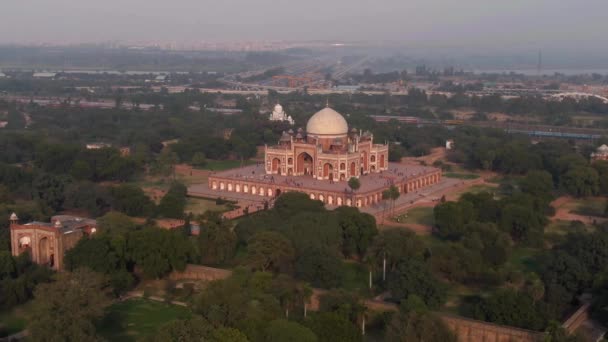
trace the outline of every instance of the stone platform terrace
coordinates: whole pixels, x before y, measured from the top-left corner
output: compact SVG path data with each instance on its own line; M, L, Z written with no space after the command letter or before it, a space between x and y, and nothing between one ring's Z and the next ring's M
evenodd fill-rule
M396 186L401 193L410 193L437 183L441 181L441 170L436 168L421 166L390 163L387 171L360 176L361 188L354 192L351 191L346 181L317 180L306 176L267 175L262 164L248 166L211 174L206 185L194 185L189 188L189 194L194 196L219 197L248 200L261 199L269 200L286 191L297 191L306 193L313 199L318 199L328 205L344 205L362 207L373 205L382 200L382 192L392 185Z

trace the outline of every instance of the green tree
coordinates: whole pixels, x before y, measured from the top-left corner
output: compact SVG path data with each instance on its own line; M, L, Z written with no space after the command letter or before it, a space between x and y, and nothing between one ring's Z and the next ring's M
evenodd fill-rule
M187 263L192 257L193 253L192 246L187 238L178 232L159 229L160 228L151 227L131 233L128 238L128 251L130 258L137 266L141 267L144 274L150 278L159 278L174 270L180 271L184 269Z
M365 258L368 263L379 269L384 269L384 262L386 262L386 267L389 273L396 270L398 264L401 260L414 259L422 259L425 249L424 241L414 234L413 232L396 228L383 230L375 237L371 245L368 249Z
M474 209L472 203L465 201L459 202L446 202L435 206L434 213L435 223L437 227L437 234L443 238L455 240L460 238L465 233L464 229L466 224L472 220L474 215Z
M532 298L526 294L512 290L506 289L499 291L495 294L487 298L482 299L474 308L475 318L499 324L509 325L517 327L535 330L541 329L546 325L545 316L539 312Z
M431 273L428 266L419 260L412 259L410 260L403 260L399 262L395 271L389 274L387 285L389 290L394 298L398 300L405 300L411 295L415 295L421 298L430 309L435 309L442 305L446 298L446 291L444 287Z
M535 170L529 172L525 177L521 179L520 183L520 187L522 191L527 193L533 196L537 197L550 199L552 197L551 194L553 190L553 181L552 176L549 172L545 171L539 171Z
M97 225L100 231L109 235L124 235L128 233L136 230L137 226L133 220L128 216L122 213L118 212L109 212L101 217L97 219Z
M232 260L236 251L237 243L237 237L228 224L224 221L219 213L209 212L198 218L201 229L198 239L198 246L200 258L200 263L208 265L219 265L224 264Z
M305 325L317 336L319 342L331 342L335 341L348 342L359 342L363 340L361 333L357 327L345 318L336 313L319 313L311 315L310 319L305 321Z
M335 212L338 216L338 221L342 231L343 240L342 247L342 253L346 256L357 256L361 257L364 256L373 239L378 233L374 217L366 213L361 213L357 208L344 206L336 209Z
M110 193L112 197L112 208L117 211L120 211L131 216L147 216L151 215L155 207L154 203L151 200L143 191L140 187L133 185L121 185L110 188Z
M157 159L153 166L151 170L154 174L165 176L173 175L175 179L175 167L179 162L179 156L169 148L164 148Z
M169 341L192 342L199 342L208 339L213 332L214 328L209 322L202 318L196 316L187 320L176 320L165 324L160 327L156 333L146 339L150 342L162 342Z
M282 311L279 300L272 294L273 284L272 274L259 272L253 273L245 269L237 268L229 278L212 282L194 299L193 310L201 315L215 326L227 326L236 327L253 340L252 336L259 337L255 340L263 340L264 328L268 322L278 318L282 315Z
M207 163L206 157L205 157L204 153L200 152L196 152L193 156L191 160L192 165L198 167L204 167Z
M220 327L213 331L209 340L213 342L249 342L247 336L237 329L228 327Z
M290 271L293 267L293 263L295 258L295 252L289 239L285 238L282 234L275 232L268 231L257 233L249 242L247 248L247 264L255 270L265 271L284 272Z
M58 273L55 282L40 285L36 288L31 322L28 328L30 334L29 338L33 341L100 341L101 339L96 332L94 322L103 316L105 307L110 304L108 280L99 274L85 269L79 269L72 272Z
M501 229L509 234L514 241L525 242L532 244L536 244L541 243L544 229L545 217L541 215L539 215L537 211L529 206L514 204L507 204L503 209L500 224Z
M280 319L270 322L265 332L265 341L271 342L280 341L307 342L315 342L318 340L315 334L308 328L298 323Z
M15 262L10 252L8 251L0 251L0 280L14 276L16 273L16 267Z
M295 265L295 273L298 278L308 281L313 285L325 288L333 288L338 286L342 280L343 273L341 260L332 251L327 248L310 246L311 247L299 252Z
M560 179L560 187L565 191L574 196L580 197L596 195L599 191L599 177L597 172L595 169L588 167L576 167L566 172Z
M386 327L385 342L414 342L435 341L456 342L457 338L449 329L442 320L433 313L425 310L412 310L405 312L401 311L395 314Z
M391 201L391 215L395 214L394 213L394 204L396 200L400 197L400 193L397 187L393 185L391 185L387 190L383 191L382 195L382 199Z
M359 179L355 177L351 177L348 181L348 185L349 187L352 191L356 191L361 187L361 183Z
M180 219L183 218L186 205L186 201L187 189L184 185L178 182L173 182L167 193L163 197L160 202L158 208L159 213L164 217Z

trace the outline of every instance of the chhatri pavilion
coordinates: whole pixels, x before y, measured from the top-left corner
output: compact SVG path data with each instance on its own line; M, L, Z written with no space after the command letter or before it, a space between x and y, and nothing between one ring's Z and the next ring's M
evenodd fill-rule
M222 193L221 197L230 197L229 192L273 198L286 191L297 191L306 193L313 199L318 199L329 205L345 205L363 207L377 203L382 200L382 192L392 185L396 186L401 193L408 193L436 183L441 180L441 169L414 165L406 165L388 162L389 144L375 144L373 135L369 132L362 132L355 129L350 130L344 117L333 109L326 107L315 114L309 119L305 130L301 129L284 132L276 146L265 146L265 159L263 163L216 173L209 176L208 185L209 191ZM346 182L353 177L360 179L361 187L356 191L351 191Z

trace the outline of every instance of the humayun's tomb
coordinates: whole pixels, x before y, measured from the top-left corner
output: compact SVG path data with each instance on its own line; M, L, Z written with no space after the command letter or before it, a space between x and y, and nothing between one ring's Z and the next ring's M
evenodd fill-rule
M211 192L228 197L230 192L273 198L286 191L297 191L306 193L313 199L320 200L328 205L342 205L362 207L375 204L382 200L382 192L392 185L396 186L401 193L409 193L441 181L441 170L437 168L388 162L388 144L375 144L371 133L348 129L347 123L343 116L331 108L326 107L312 116L306 126L306 130L300 129L283 133L277 145L265 147L265 162L258 164L216 173L209 176L208 187ZM356 191L350 191L347 182L352 176L360 179L361 187Z

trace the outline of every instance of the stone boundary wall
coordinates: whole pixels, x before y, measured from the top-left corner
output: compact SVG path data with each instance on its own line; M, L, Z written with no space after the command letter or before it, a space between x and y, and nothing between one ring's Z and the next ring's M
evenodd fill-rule
M585 322L589 317L589 309L591 305L589 302L583 305L568 318L562 325L565 330L569 333L572 333L578 329L584 321Z
M440 316L451 330L456 333L459 342L538 342L543 341L545 334L541 332L534 331L499 325L446 314L440 314Z
M184 270L185 271L173 271L169 276L170 279L175 280L189 279L210 281L219 280L227 278L232 274L231 270L220 269L198 265L188 264Z

